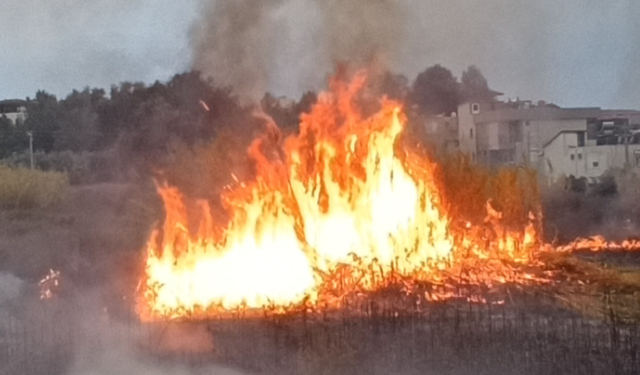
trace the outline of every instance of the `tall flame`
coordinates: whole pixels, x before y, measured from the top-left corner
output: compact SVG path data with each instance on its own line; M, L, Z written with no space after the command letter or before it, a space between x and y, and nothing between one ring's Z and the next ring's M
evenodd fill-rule
M398 141L404 129L405 118L398 103L383 100L380 112L368 117L362 115L354 100L366 80L361 73L349 83L338 80L331 81L329 93L322 94L310 113L302 116L299 134L288 138L280 151L270 149L264 138L255 140L249 151L256 163L257 177L251 183L239 183L222 197L231 218L222 233L217 232L208 205L203 204L203 218L195 234L190 233L183 197L177 188L165 186L158 187L167 212L164 227L153 234L147 245L146 273L140 309L142 318L186 316L239 308L286 308L304 303L316 303L331 276L347 266L357 288L372 290L380 286L392 275L424 279L453 264L455 238L434 177L435 165L424 157L409 150L402 150ZM500 238L498 251L513 253L515 246L509 239L523 237L525 244L533 242L535 235L530 227L523 233ZM459 235L458 243L468 253L480 253L484 251L476 239Z

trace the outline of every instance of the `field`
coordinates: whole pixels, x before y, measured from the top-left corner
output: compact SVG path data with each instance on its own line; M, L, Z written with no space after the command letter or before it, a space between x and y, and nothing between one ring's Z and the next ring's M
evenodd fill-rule
M109 320L95 308L93 319L88 319L89 308L77 309L57 303L39 306L37 316L4 318L4 339L0 348L0 361L9 365L5 374L63 374L80 359L91 358L94 365L114 356L128 363L109 362L102 371L108 373L131 366L176 366L198 373L214 366L222 366L256 374L599 374L636 374L640 369L640 334L637 325L616 323L605 318L589 318L573 311L557 307L555 302L541 295L515 298L506 305L475 305L451 302L426 306L418 313L397 315L369 305L367 317L352 318L345 316L267 319L238 319L193 323L168 322L142 325L126 320Z
M68 176L64 173L52 172L46 172L22 168L16 168L10 167L0 164L0 207L6 208L32 208L36 207L43 208L49 207L63 200L67 189L69 186Z
M472 304L455 300L399 309L373 296L353 303L351 312L256 319L239 318L195 323L165 322L140 325L122 295L130 297L140 265L140 251L152 225L163 213L151 186L102 184L68 188L65 200L45 207L4 209L0 216L0 283L7 284L9 273L21 280L18 294L0 299L0 374L108 374L128 372L155 374L182 373L329 374L637 374L640 370L640 305L640 255L629 253L609 253L557 254L547 261L564 270L565 279L560 289L508 287L504 292L504 304ZM64 293L51 300L39 300L37 282L51 268L60 271Z

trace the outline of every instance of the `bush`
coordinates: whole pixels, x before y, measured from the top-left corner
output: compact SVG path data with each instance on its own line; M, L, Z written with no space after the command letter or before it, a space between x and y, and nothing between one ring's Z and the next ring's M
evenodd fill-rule
M46 207L50 206L62 200L69 186L68 174L56 172L49 172L19 168L15 168L0 164L0 206L4 207L19 208Z
M545 232L549 235L548 240L556 240L562 243L571 241L577 237L588 237L601 234L610 240L619 241L631 237L636 237L640 228L640 193L638 189L640 185L640 175L638 170L630 169L624 170L620 169L608 171L595 182L590 183L585 179L576 179L571 176L564 181L544 187L542 193L546 228Z
M536 171L525 167L517 167L505 166L498 169L490 169L472 162L468 156L459 154L448 156L439 160L442 191L452 217L463 217L469 220L480 220L487 216L486 201L491 201L492 206L503 214L504 221L518 227L523 227L527 221L529 212L538 213L540 208L540 198L539 185Z

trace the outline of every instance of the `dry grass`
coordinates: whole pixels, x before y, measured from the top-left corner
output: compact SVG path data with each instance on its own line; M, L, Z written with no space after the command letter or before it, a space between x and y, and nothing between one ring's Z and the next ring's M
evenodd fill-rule
M498 169L489 169L480 165L473 163L468 156L460 154L447 157L439 161L439 172L443 186L441 190L450 209L451 216L476 220L486 217L486 202L491 199L493 207L503 213L504 221L516 226L522 226L526 223L528 212L538 213L540 206L540 194L536 171L525 167L502 167Z
M559 284L555 295L557 299L569 307L587 316L595 318L602 318L616 322L635 323L640 322L640 271L636 268L615 266L588 261L571 254L552 253L545 255L545 261L548 266L562 271L561 276L564 280Z
M22 168L15 168L3 165L0 165L0 207L19 208L48 207L62 200L69 186L68 174L56 172L47 172Z

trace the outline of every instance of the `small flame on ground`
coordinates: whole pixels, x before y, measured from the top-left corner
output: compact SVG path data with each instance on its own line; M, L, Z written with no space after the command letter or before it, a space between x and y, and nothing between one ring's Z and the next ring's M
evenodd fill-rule
M43 278L39 281L38 285L40 290L40 298L41 300L53 298L59 286L59 280L60 272L50 269L48 274Z

